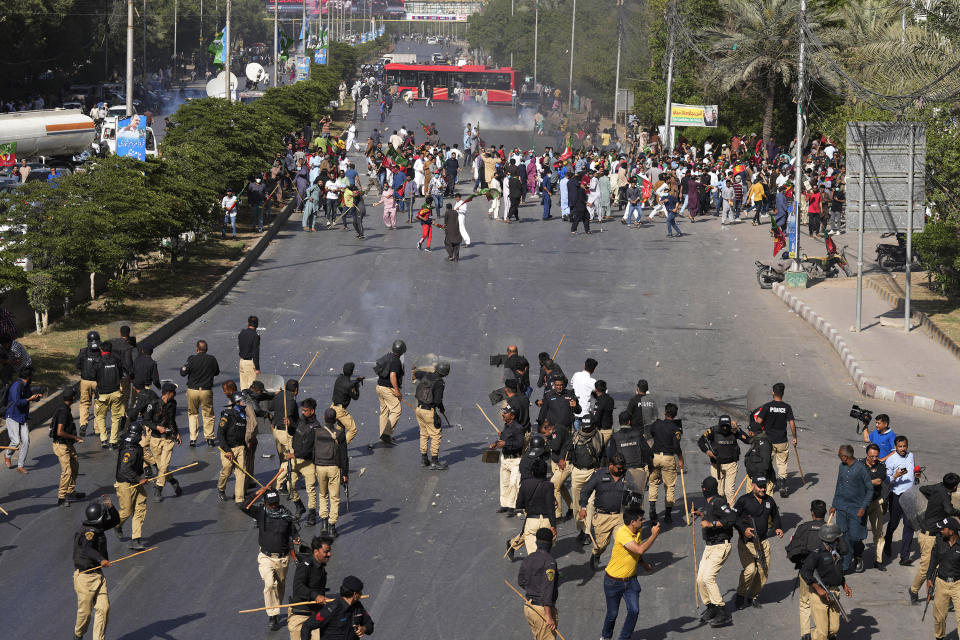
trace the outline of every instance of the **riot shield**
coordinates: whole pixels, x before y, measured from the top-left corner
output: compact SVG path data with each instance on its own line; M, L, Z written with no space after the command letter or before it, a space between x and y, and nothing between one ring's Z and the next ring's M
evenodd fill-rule
M757 430L757 425L753 418L753 414L763 405L771 400L770 390L770 386L765 384L757 384L749 387L746 398L746 411L748 415L748 424L744 426L756 432Z
M276 374L269 374L261 373L256 376L255 380L259 380L263 383L265 390L271 393L277 393L284 387L284 380L283 376Z
M918 486L914 486L899 496L899 503L905 518L917 532L922 530L921 521L925 513L927 506L927 498L920 492Z
M649 425L656 421L664 417L664 411L667 404L675 404L678 408L678 412L677 417L682 426L683 416L683 408L680 403L678 394L671 391L667 391L653 390L645 395L641 402L641 409L644 420L644 424L647 425L647 433L649 436Z
M436 366L440 359L435 353L427 353L426 354L422 354L412 359L412 366L410 370L411 382L415 381L414 373L418 371L429 373L434 372Z

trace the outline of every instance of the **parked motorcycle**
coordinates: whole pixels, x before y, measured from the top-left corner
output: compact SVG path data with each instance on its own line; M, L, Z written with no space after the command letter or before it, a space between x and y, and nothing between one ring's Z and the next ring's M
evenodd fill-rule
M822 279L827 278L843 278L849 276L847 261L843 250L839 249L828 235L825 240L827 256L812 256L802 255L800 262L802 268L810 278ZM759 286L763 289L769 289L777 282L782 282L785 278L785 272L790 268L792 261L788 259L788 252L783 252L780 263L770 264L759 261L754 261L757 268L756 276Z
M773 285L778 282L783 282L785 278L785 273L790 267L793 261L789 259L789 255L786 251L781 254L781 259L778 263L768 264L758 260L755 264L757 268L756 277L759 285L761 289L771 289Z
M899 272L905 268L907 251L906 248L906 233L896 233L890 232L880 236L884 238L894 236L898 244L880 243L876 245L877 262L881 268ZM919 260L915 254L913 257L913 265L919 266Z

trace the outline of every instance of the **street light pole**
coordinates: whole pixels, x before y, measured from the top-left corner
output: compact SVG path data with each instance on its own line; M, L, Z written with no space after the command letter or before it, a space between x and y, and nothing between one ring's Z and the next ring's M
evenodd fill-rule
M174 20L173 45L173 64L175 70L177 66L177 32L178 4L178 0L175 0Z
M225 40L224 47L224 70L226 93L226 99L232 104L231 79L230 81L231 37L230 29L231 19L232 0L226 0Z
M133 63L134 33L134 11L133 0L127 0L128 8L127 33L127 49L126 72L126 114L129 118L133 113L133 76L134 72Z
M534 45L533 78L534 88L537 84L537 70L538 48L538 23L539 15L538 11L539 7L539 0L534 0L535 4L535 34Z
M801 203L802 179L803 121L803 107L805 72L805 38L801 28L799 36L798 70L797 81L796 110L796 144L794 160L795 165L794 178L794 215L798 226L800 218L799 214ZM806 0L800 0L800 20L805 19ZM799 259L799 241L800 236L798 227L795 233L797 243L796 255Z
M273 86L278 87L278 68L279 46L278 31L279 33L278 24L278 14L279 0L274 0L274 45L273 68Z
M617 0L617 7L618 14L617 19L617 28L618 40L616 66L615 81L614 112L614 130L616 131L618 120L619 76L620 72L621 53L622 41L622 12L623 0Z
M665 128L664 135L666 139L665 144L668 153L672 152L673 146L673 139L671 122L672 112L672 91L674 59L674 40L673 13L675 10L675 0L671 0L668 9L669 34L668 43L668 67L666 91L665 118Z
M510 58L510 67L513 68L514 60L514 55L512 50L511 49ZM514 0L511 0L511 17L513 20L514 14L514 4L515 4Z
M147 46L146 36L147 36L146 0L143 0L143 12L142 16L143 36L143 57L141 69L142 69L142 84L146 87L146 77L147 73L146 68Z
M572 86L573 66L575 27L576 5L576 0L573 0L572 6L571 29L570 56L568 86L568 103L567 110L569 113L572 108Z

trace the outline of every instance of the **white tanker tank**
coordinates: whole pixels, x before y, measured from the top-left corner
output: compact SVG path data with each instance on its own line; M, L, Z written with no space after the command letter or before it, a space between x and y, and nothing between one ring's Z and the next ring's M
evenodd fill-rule
M72 157L90 150L95 138L95 128L94 121L78 109L51 109L0 114L0 144L16 143L16 157L18 161L22 158L32 161L41 158L58 160L62 163L69 163Z

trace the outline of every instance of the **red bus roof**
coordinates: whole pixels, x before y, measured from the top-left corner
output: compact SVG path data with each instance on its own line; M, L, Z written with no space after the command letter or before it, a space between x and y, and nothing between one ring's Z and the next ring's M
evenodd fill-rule
M443 65L419 64L387 63L384 68L387 70L408 70L433 71L481 72L513 73L515 70L509 67L494 68L490 68L483 65Z

